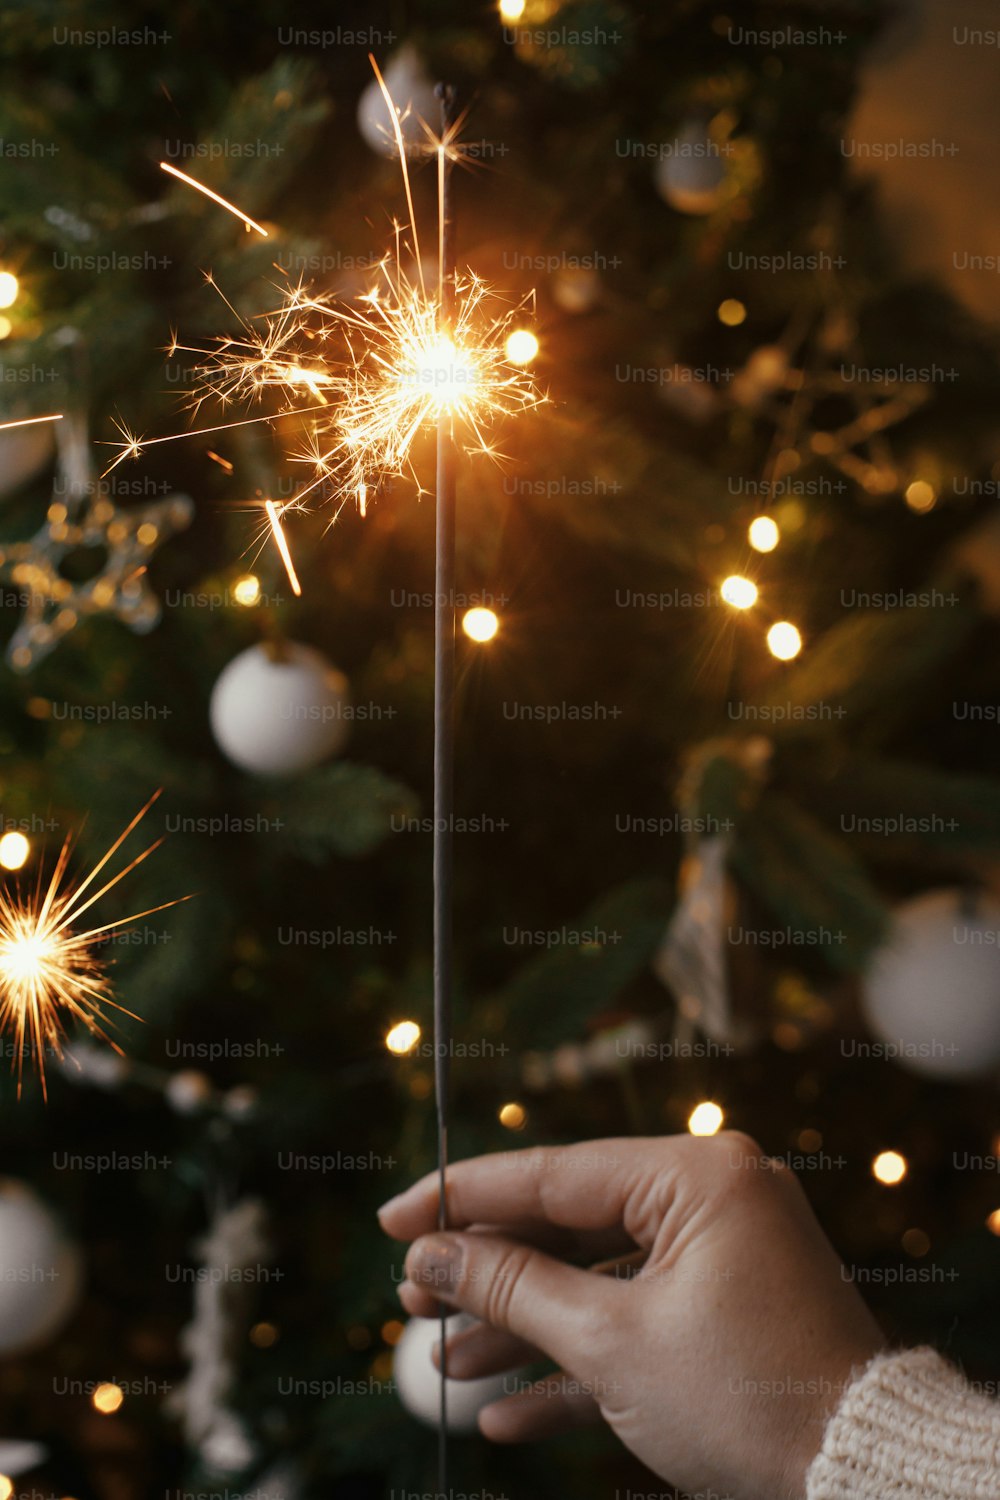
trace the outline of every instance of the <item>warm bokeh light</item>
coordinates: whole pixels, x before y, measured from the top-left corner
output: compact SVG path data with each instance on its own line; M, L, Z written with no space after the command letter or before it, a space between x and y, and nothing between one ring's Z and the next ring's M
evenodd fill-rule
M386 1046L391 1053L397 1056L403 1056L411 1052L420 1040L421 1030L420 1026L412 1021L402 1021L392 1026L385 1039Z
M503 1105L498 1112L499 1121L506 1128L512 1130L519 1130L523 1128L527 1119L526 1111L520 1103L514 1102L508 1102Z
M750 580L740 575L731 575L724 580L721 586L720 591L723 600L732 607L741 610L749 609L756 603L758 596L757 586Z
M19 287L17 278L13 273L3 270L0 274L0 307L5 309L11 307L17 298Z
M0 1474L0 1500L9 1500L14 1492L14 1485L10 1478L5 1474Z
M120 1409L124 1401L124 1393L119 1386L111 1382L103 1382L96 1387L91 1398L92 1404L99 1413L106 1415L114 1414Z
M249 1336L251 1342L255 1347L263 1349L272 1347L277 1341L279 1337L279 1330L275 1324L268 1322L259 1322L252 1326Z
M802 637L796 626L785 620L774 624L767 633L767 645L772 655L782 661L793 660L802 650Z
M769 516L757 516L751 523L748 532L749 544L760 553L769 553L775 549L780 539L780 532L777 523Z
M901 1237L901 1245L906 1253L916 1258L926 1255L930 1248L930 1239L926 1232L922 1229L914 1227L906 1230Z
M501 18L506 22L516 22L523 17L526 7L526 0L500 0L499 9Z
M525 366L531 363L538 355L540 346L536 335L528 329L515 329L507 337L505 347L506 356L510 362L519 366Z
M687 1126L689 1133L695 1136L711 1136L716 1134L722 1126L724 1119L724 1112L716 1103L709 1101L703 1101L696 1106L688 1118Z
M986 1226L991 1233L1000 1237L1000 1207L990 1213L986 1220Z
M30 852L30 843L23 833L11 830L0 837L0 866L7 870L14 871L22 868L28 859Z
M720 322L729 327L735 327L740 325L746 320L747 310L745 306L739 299L727 298L718 306L717 315Z
M905 1158L897 1152L890 1150L879 1153L874 1159L871 1168L872 1174L879 1183L888 1186L895 1186L904 1180L908 1170L908 1164Z
M13 329L13 325L10 319L5 316L0 316L0 341L9 337Z
M391 1347L397 1344L402 1336L405 1326L403 1322L397 1319L392 1319L387 1321L382 1325L380 1330L383 1341Z
M911 482L905 490L905 500L908 507L915 512L920 513L927 512L934 508L937 498L936 493L932 485L928 481L918 479Z
M482 607L475 607L466 611L462 620L462 628L465 634L472 640L478 643L484 643L493 639L497 634L499 626L499 619L493 610Z
M233 586L233 595L237 603L245 608L254 607L259 601L261 592L259 579L254 574L247 574L240 577Z

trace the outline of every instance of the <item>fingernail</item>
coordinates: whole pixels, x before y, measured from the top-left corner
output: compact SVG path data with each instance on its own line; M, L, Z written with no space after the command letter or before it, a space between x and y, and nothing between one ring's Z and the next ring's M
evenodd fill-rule
M446 1236L427 1236L416 1241L407 1256L406 1271L409 1279L420 1285L432 1288L440 1296L447 1297L454 1294L460 1282L463 1251L461 1243L458 1239Z
M384 1217L392 1211L405 1195L405 1193L399 1193L384 1202L376 1211L377 1217L380 1223L383 1224Z

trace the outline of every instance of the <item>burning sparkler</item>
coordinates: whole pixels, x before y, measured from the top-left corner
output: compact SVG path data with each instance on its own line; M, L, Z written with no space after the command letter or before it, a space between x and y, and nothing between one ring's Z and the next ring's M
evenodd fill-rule
M161 837L95 890L91 889L156 800L158 791L131 821L81 883L74 888L65 883L72 845L70 837L63 845L46 888L40 878L34 894L27 897L0 888L0 1031L13 1034L20 1097L24 1054L31 1050L46 1098L45 1053L47 1049L62 1058L67 1019L81 1023L88 1032L121 1053L121 1048L107 1033L107 1007L138 1020L112 998L113 990L97 948L106 935L178 903L171 901L142 912L81 931L75 929L80 917L160 846Z
M193 408L213 400L223 409L237 405L244 414L235 421L148 440L157 443L290 416L303 419L299 447L289 455L313 470L290 502L263 501L268 526L296 594L301 592L282 522L285 511L309 509L309 501L332 503L332 524L349 502L363 513L383 484L409 476L418 494L424 492L412 459L418 434L433 425L437 432L435 628L433 909L435 1081L440 1181L439 1227L447 1228L446 1183L451 1009L452 807L455 646L454 574L457 448L496 457L490 433L499 420L537 405L542 400L526 367L538 345L509 337L530 299L511 306L473 272L457 273L450 200L450 168L463 157L453 92L441 86L441 130L437 135L423 122L427 153L436 160L438 199L436 287L427 286L400 117L375 60L371 58L398 152L408 215L406 226L396 225L394 248L380 261L368 290L349 301L298 283L283 290L276 310L247 321L226 301L240 328L208 349L185 349L201 359ZM447 1333L442 1312L439 1488L447 1491ZM123 441L109 468L140 454L146 442L122 426ZM232 204L176 170L166 167L255 229L263 230ZM277 396L277 408L254 417L246 411Z

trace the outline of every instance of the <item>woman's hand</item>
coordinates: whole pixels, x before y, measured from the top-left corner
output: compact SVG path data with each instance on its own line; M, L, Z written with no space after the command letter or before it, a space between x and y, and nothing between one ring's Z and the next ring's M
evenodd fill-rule
M821 1442L824 1425L855 1369L870 1360L882 1343L879 1330L815 1220L796 1178L743 1135L726 1133L705 1140L687 1136L595 1141L562 1148L507 1152L457 1163L448 1168L448 1233L437 1233L438 1176L431 1175L385 1205L378 1216L386 1233L411 1244L400 1298L411 1315L433 1316L442 1302L483 1321L448 1342L448 1374L464 1379L516 1367L544 1352L561 1366L560 1373L482 1410L480 1430L495 1441L517 1442L602 1416L644 1464L676 1485L742 1500L803 1500L806 1471ZM637 1275L602 1274L580 1265L638 1249L646 1256Z

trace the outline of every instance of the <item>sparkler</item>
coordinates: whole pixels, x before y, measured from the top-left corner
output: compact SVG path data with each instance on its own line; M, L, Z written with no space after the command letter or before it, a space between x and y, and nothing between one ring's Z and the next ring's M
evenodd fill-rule
M405 227L396 224L394 248L379 262L368 290L348 301L299 283L285 287L275 310L248 321L223 298L240 328L207 348L183 348L201 359L192 406L197 412L207 400L244 411L277 396L278 409L148 441L158 443L291 416L303 419L300 447L289 454L313 472L288 503L263 502L268 524L296 595L301 592L282 522L283 513L327 501L332 507L331 526L349 502L364 514L370 501L391 479L410 478L418 495L424 492L415 468L414 446L422 430L437 428L436 496L433 904L433 987L440 1228L447 1227L446 1185L451 1039L452 854L455 666L454 572L458 448L496 458L490 432L501 419L535 406L543 400L523 362L508 353L508 335L531 298L511 306L472 271L458 272L455 261L450 186L452 165L463 157L453 90L440 86L441 134L422 123L437 173L437 285L427 288L401 121L374 57L369 58L386 103L399 160L408 215ZM439 1459L440 1489L447 1491L447 1372L445 1312L442 1308ZM265 232L237 207L164 163L164 168L214 199L250 227ZM141 452L146 442L122 427L123 442L108 469Z
M161 837L95 890L91 889L161 793L156 792L130 822L81 883L73 888L65 883L72 845L71 836L64 842L47 887L40 880L33 895L26 897L0 887L0 1030L14 1035L19 1097L21 1093L23 1056L30 1045L45 1097L47 1093L44 1060L47 1047L61 1060L68 1019L81 1023L88 1032L121 1053L122 1049L107 1033L107 1007L138 1020L112 998L113 990L96 947L108 934L179 903L174 901L82 931L75 930L79 918L160 846Z

